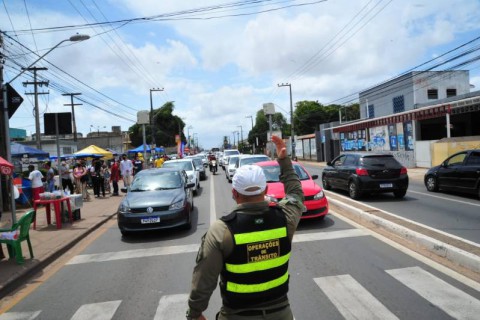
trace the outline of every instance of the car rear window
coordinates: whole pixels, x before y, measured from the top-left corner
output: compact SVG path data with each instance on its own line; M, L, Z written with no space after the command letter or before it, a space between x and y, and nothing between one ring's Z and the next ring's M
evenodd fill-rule
M399 162L392 156L367 156L369 157L365 157L361 158L361 163L365 166L390 167L394 167L401 166Z
M249 164L253 164L259 162L271 160L266 156L260 156L258 157L251 157L240 159L240 166L246 165Z
M279 165L276 165L272 166L262 166L262 168L266 177L268 183L269 182L279 182L280 180L280 167ZM304 169L304 168L297 164L293 164L294 169L298 176L300 180L308 180L309 178L308 174L307 173Z

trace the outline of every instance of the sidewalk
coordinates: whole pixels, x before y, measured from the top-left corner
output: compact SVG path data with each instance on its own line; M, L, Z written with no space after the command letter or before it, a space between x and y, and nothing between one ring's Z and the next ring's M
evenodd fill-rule
M45 207L40 207L37 211L37 221L36 230L33 229L33 222L30 231L30 238L33 250L34 258L30 258L27 242L22 242L22 251L26 262L22 265L18 265L14 259L8 259L8 253L6 245L2 244L2 248L5 258L0 260L0 299L13 290L20 284L53 261L108 220L115 214L122 197L123 196L113 197L107 194L105 198L93 198L88 202L83 202L83 206L81 209L81 219L70 223L62 223L62 228L57 230L55 224L47 225ZM10 227L12 218L11 212L3 212L0 222L0 227ZM20 207L16 211L17 221L26 212L33 209ZM52 207L52 222L55 222L55 215Z

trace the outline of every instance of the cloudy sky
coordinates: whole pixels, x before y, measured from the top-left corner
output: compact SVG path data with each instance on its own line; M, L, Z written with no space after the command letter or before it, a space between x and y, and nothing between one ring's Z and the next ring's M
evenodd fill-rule
M150 109L150 89L162 87L164 91L152 93L154 109L169 101L175 101L175 114L179 115L205 148L220 146L223 136L233 137L233 131L242 130L245 138L251 128L251 118L269 101L290 120L289 87L277 87L281 83L291 83L293 102L304 100L317 100L321 103L349 104L356 101L358 92L396 76L480 36L480 0L336 0L318 1L312 0L228 1L128 0L3 0L0 9L0 30L6 32L5 43L6 66L4 79L9 82L24 67L36 60L35 52L41 55L61 41L77 33L90 35L90 40L74 43L66 42L47 55L45 61L36 65L49 70L39 72L40 80L49 80L49 94L39 97L40 112L69 112L69 98L61 95L67 92L81 92L84 106L76 107L77 130L85 134L97 130L105 131L117 124L125 131L137 120L137 111ZM24 88L21 81L32 81L31 75L25 74L12 84L26 99L9 123L11 127L25 129L28 134L35 133L32 96L23 93L32 91L32 87ZM480 90L479 61L462 67L470 71L472 90Z

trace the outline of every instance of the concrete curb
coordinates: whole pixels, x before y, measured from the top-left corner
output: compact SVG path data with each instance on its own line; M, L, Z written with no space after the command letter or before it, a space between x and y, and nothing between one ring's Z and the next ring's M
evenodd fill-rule
M85 229L85 232L81 233L67 242L59 249L51 253L45 257L38 261L38 263L17 273L12 279L5 283L3 287L0 290L0 299L4 297L12 292L18 288L23 284L30 278L34 276L57 259L66 252L77 244L77 243L85 238L94 231L104 224L114 216L116 215L116 211L115 213L108 215L90 227Z
M371 223L388 231L408 241L420 246L433 254L437 255L474 272L480 273L480 257L458 248L422 234L371 214L335 199L330 198L328 201L337 206L347 208L357 219Z

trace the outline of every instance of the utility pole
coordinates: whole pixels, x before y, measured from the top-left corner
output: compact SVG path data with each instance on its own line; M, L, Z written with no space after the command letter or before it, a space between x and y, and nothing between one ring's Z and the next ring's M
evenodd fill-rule
M290 83L283 83L281 84L277 84L278 87L284 87L288 86L289 87L290 99L290 112L291 132L291 149L292 147L291 154L291 158L293 159L295 156L295 150L294 131L293 112L292 92L291 85Z
M251 119L252 129L251 128L253 134L254 123L253 125L253 116L251 115L247 116L246 117L246 118L250 118ZM255 154L255 140L254 143L252 145L252 154Z
M155 148L156 147L155 134L156 130L155 128L155 124L153 114L153 103L152 92L163 91L164 91L164 88L154 88L150 89L150 105L151 109L150 110L150 124L152 139L152 144Z
M76 95L81 95L81 93L64 93L66 94L62 94L62 96L70 96L71 100L71 103L69 104L64 104L64 106L71 106L72 112L73 131L74 137L74 141L77 142L77 131L76 126L75 115L74 106L79 106L84 104L75 104L73 100L73 97Z
M241 140L239 140L239 147L240 145L240 141L242 144L242 150L243 148L243 130L242 125L238 125L237 127L240 127L241 131L240 129L241 136ZM238 131L237 132L238 134Z
M42 70L48 70L44 67L37 68L39 67L31 67L24 70L33 71L34 78L33 82L29 81L23 82L24 86L29 85L34 85L34 93L24 93L27 95L34 95L35 113L36 138L36 145L37 149L41 150L40 131L40 118L38 102L38 95L43 94L48 94L48 92L38 92L38 86L44 86L42 85L48 86L49 81L37 81L37 71Z

